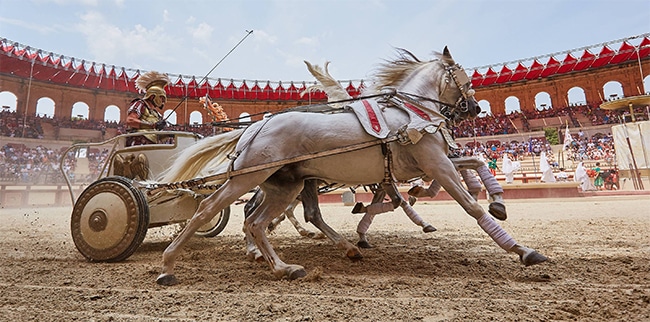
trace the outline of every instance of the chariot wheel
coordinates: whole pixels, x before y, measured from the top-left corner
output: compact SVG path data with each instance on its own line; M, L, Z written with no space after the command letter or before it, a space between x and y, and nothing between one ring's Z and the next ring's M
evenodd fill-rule
M79 252L90 261L115 262L124 260L133 254L143 241L149 225L149 208L145 197L141 191L133 187L130 179L115 176L101 179L88 186L79 197L74 206L71 218L71 231L74 243Z
M231 208L227 207L218 214L208 223L199 228L195 233L195 235L203 237L215 237L224 230L229 220Z

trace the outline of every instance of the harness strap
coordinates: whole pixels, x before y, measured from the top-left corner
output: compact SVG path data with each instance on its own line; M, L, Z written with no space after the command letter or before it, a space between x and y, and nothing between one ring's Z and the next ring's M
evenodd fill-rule
M148 195L152 195L163 190L170 189L175 189L180 187L187 188L193 187L200 184L217 180L226 179L236 176L264 170L293 163L307 160L355 151L374 146L395 141L397 141L397 136L391 136L382 140L373 140L329 150L321 151L289 158L253 166L237 170L230 170L224 173L218 173L207 177L197 178L179 182L160 184L153 184L148 187Z

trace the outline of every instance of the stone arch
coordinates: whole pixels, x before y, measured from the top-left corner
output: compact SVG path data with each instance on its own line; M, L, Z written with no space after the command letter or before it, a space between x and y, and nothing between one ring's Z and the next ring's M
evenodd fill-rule
M163 116L166 121L171 124L177 124L177 116L176 111L170 110L166 110L163 112Z
M624 96L622 84L620 82L616 81L609 81L603 85L603 93L604 95L603 99L606 100L621 98Z
M587 101L585 92L583 88L576 86L568 90L567 95L569 106L576 105L582 105L586 104Z
M115 105L110 105L105 108L104 113L104 121L110 122L114 122L119 123L121 118L121 111L119 107Z
M551 109L552 107L552 103L550 94L546 92L543 91L538 93L535 96L535 106L537 110L542 111L540 110Z
M505 102L505 115L510 114L514 112L521 112L521 110L520 101L518 97L514 96L510 96L505 99L504 104Z
M17 97L13 92L7 91L2 91L4 92L0 92L0 107L2 108L0 111L15 112L16 112L17 108L17 102L18 98Z
M478 116L480 117L484 117L490 115L492 115L492 112L490 102L487 100L480 100L478 103L480 107L481 112L480 113ZM484 112L486 113L481 113Z
M55 116L55 101L48 97L42 97L37 100L36 109L36 115L39 115L47 117L52 118Z
M201 112L198 111L194 111L190 113L189 121L191 125L198 125L203 124L203 116Z
M644 89L642 89L642 92L646 94L646 95L650 94L650 75L648 75L643 79L643 83Z
M89 117L89 108L88 104L85 103L80 101L73 104L72 109L72 114L71 116L74 120L74 118L83 119L88 119Z

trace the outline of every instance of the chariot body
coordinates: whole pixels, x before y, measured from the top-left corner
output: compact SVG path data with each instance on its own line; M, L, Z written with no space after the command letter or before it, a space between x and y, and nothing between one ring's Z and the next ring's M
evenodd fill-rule
M90 261L99 261L112 262L124 260L133 254L143 241L149 228L184 223L194 214L200 202L211 192L209 186L199 192L182 189L166 190L150 196L142 183L156 178L171 165L174 155L203 137L192 132L161 131L154 133L162 143L143 145L128 146L134 136L143 135L137 133L120 135L99 143L76 143L66 150L59 166L69 188L73 206L71 218L71 232L74 243L79 252ZM223 231L230 217L230 209L228 206L207 224L197 231L196 235L213 238ZM90 176L92 182L76 197L72 181L83 175ZM193 198L181 198L190 194Z

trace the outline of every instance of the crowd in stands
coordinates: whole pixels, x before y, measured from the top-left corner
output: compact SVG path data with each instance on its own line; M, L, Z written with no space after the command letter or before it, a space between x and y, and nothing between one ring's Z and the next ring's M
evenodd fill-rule
M0 136L13 137L38 138L43 138L43 130L41 126L41 117L29 116L25 118L22 115L4 110L0 112Z
M60 160L61 154L54 150L43 146L38 146L35 148L28 148L21 144L6 144L0 148L0 181L7 181L30 182L43 182L48 181L48 175L53 180L58 174L58 160Z
M573 135L573 140L569 145L569 159L575 161L594 160L603 161L609 164L615 163L615 153L613 136L610 133L606 135L597 135L590 137L585 136L583 132L579 130L577 137Z
M575 107L553 110L553 109L531 112L517 112L506 115L491 115L460 123L454 129L455 137L483 137L504 134L515 133L523 129L515 129L512 119L521 118L525 127L525 120L537 118L564 115L570 116L572 121L576 119L575 115L580 114L588 116L593 125L619 123L625 115L620 113L584 105ZM42 146L28 148L20 144L4 144L0 148L0 179L27 182L47 182L51 180L61 182L59 163L61 152ZM0 136L34 138L43 138L42 124L46 122L51 124L56 128L71 128L94 129L103 131L107 128L116 128L118 133L127 133L123 123L96 121L81 119L64 119L33 116L24 117L15 112L1 111L0 116ZM501 159L504 153L508 152L515 161L534 155L538 156L543 151L552 156L551 148L544 138L533 138L525 142L500 142L496 140L478 141L459 148L456 153L462 155L482 155L489 159ZM574 140L570 146L569 158L576 161L587 160L599 160L612 164L616 158L611 135L587 137L581 131L574 135ZM91 173L85 178L72 178L79 181L96 179L100 170L98 166L107 158L108 150L88 152ZM179 125L168 126L166 130L189 131L208 136L221 132L221 129L207 124L187 126ZM66 158L64 165L70 174L74 171L74 158ZM647 120L648 116L646 111L638 110L637 120Z

